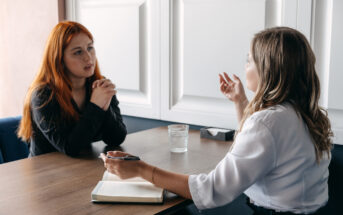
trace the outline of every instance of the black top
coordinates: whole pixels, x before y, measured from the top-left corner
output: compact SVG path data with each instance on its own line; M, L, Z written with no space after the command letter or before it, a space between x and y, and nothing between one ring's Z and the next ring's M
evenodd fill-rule
M83 150L89 148L92 142L102 140L108 145L113 146L118 146L123 142L126 136L127 132L125 124L123 122L118 105L119 103L115 95L112 98L111 103L107 111L105 111L90 101L90 93L87 92L85 106L82 111L79 109L74 100L72 100L73 106L79 114L79 121L70 121L63 119L61 115L60 106L54 97L48 104L44 105L48 100L51 94L51 89L46 87L33 93L31 101L31 112L33 133L30 142L30 156L40 155L46 153L58 151L66 154L70 156L76 156Z

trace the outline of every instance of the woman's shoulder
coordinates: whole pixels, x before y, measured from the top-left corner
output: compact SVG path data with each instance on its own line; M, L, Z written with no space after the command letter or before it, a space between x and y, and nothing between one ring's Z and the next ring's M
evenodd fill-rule
M43 86L38 87L33 91L31 99L31 104L32 102L33 106L40 106L49 102L53 99L51 98L52 94L52 90L51 87L47 85L43 85Z
M267 127L271 128L277 125L282 124L286 125L290 124L290 125L294 123L295 122L299 121L299 118L296 113L292 105L288 103L282 103L284 104L279 104L260 111L256 112L249 117L249 121L260 122L267 126Z

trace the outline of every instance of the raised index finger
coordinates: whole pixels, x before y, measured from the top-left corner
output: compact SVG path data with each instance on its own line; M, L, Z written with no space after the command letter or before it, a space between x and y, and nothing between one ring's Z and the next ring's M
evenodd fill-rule
M220 74L219 73L220 83L225 83L227 81L225 81L223 76Z
M227 81L227 82L232 83L234 82L230 79L230 78L227 73L224 72L224 76Z

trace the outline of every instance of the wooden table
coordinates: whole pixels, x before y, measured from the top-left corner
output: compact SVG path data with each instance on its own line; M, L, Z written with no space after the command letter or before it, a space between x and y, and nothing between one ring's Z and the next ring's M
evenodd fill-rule
M97 183L101 179L104 172L103 162L97 158L100 152L107 150L104 143L98 142L93 144L91 151L77 158L72 158L60 153L56 152L8 163L0 165L0 215L23 214L27 215L50 214L72 215L98 214L152 214L166 212L186 200L180 197L172 198L167 198L164 203L159 205L147 204L96 204L91 202L91 192ZM166 127L161 127L128 135L125 141L119 149L139 156L143 160L158 167L177 172L190 174L207 173L214 168L219 161L223 158L229 149L231 142L217 141L206 139L201 139L198 131L194 130L190 130L189 137L188 152L184 153L173 153L169 152L168 143L168 133Z

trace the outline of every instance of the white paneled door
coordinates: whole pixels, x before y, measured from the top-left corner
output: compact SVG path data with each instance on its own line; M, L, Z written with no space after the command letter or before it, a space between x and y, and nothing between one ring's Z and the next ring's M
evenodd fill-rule
M161 12L170 15L162 17L162 25L171 25L162 32L162 41L168 43L162 53L162 100L161 118L169 120L202 125L234 128L238 125L233 104L222 96L219 90L219 73L225 72L238 75L245 82L244 67L253 34L263 29L265 25L265 0L174 0L172 1L163 1Z
M116 84L118 92L117 96L120 102L120 106L123 114L137 116L160 119L160 88L159 53L160 47L159 24L159 0L69 0L67 3L67 18L81 23L87 27L94 36L96 52L101 71L105 77L110 79Z
M322 92L321 97L323 106L328 110L329 116L334 134L334 142L336 143L343 144L343 98L342 94L343 90L343 83L342 85L343 77L343 57L342 53L343 49L343 26L342 24L343 16L342 12L343 8L343 1L339 0L330 0L324 1L318 0L313 2L313 8L312 43L317 59L317 70L321 80Z
M236 128L238 124L233 104L220 93L218 74L225 72L239 76L244 84L245 80L244 68L251 41L255 33L266 28L276 26L288 26L300 30L308 39L313 47L317 57L317 68L322 84L322 103L329 111L329 116L332 120L336 143L343 143L343 101L340 97L342 86L341 58L343 28L341 24L343 5L340 0L323 1L319 0L67 0L67 18L83 23L93 34L99 62L102 73L116 83L122 112L126 115L165 120L199 125L229 128ZM249 99L253 94L246 89Z

